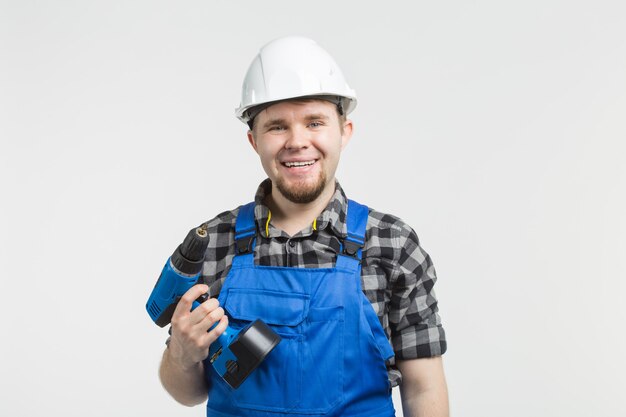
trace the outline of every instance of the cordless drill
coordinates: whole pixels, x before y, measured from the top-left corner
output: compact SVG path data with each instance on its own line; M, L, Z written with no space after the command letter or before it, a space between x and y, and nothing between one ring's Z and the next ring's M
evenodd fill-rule
M203 260L209 241L206 223L201 226L190 231L181 245L180 244L165 264L145 307L153 321L162 328L169 324L177 304L181 297L193 286L200 283ZM218 374L233 388L238 388L247 377L265 358L282 339L261 320L256 320L240 330L235 330L228 326L218 339L209 346L209 359ZM193 302L192 310L209 298L206 293ZM209 330L215 327L216 323Z

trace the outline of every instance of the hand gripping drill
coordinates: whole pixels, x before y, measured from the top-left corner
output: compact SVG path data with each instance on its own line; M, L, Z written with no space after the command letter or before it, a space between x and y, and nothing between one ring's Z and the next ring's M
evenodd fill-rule
M202 266L209 239L207 224L203 225L190 231L184 241L174 252L166 263L146 304L146 308L153 321L162 328L169 324L177 304L181 297L193 286L200 282ZM256 320L238 331L228 326L224 332L209 348L209 361L220 376L233 388L237 388L265 358L282 339L261 320ZM192 310L208 298L206 293L193 302ZM211 328L216 327L216 322Z

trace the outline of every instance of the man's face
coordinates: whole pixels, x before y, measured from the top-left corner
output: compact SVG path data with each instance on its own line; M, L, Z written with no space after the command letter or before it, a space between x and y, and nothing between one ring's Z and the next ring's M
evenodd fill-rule
M263 168L272 182L274 190L278 190L288 201L303 204L316 200L328 187L334 187L335 174L341 152L348 142L352 133L352 123L348 120L341 125L335 105L327 101L318 100L308 101L287 101L278 103L267 108L256 116L254 130L248 132L248 139L260 157Z

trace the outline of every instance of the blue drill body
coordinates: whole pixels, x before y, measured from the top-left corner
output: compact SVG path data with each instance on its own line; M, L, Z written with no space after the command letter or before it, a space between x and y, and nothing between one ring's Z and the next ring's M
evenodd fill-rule
M162 327L170 323L173 312L180 298L193 286L199 283L200 273L191 276L178 271L173 265L170 257L166 263L161 273L159 280L151 294L146 306L148 312L153 321ZM229 360L236 360L229 347L232 342L237 336L240 331L234 331L231 327L227 326L227 328L209 348L209 354L210 360L218 373L223 377L227 373L226 362ZM199 306L206 298L205 296L193 302L192 310ZM218 324L216 323L210 328L212 329Z

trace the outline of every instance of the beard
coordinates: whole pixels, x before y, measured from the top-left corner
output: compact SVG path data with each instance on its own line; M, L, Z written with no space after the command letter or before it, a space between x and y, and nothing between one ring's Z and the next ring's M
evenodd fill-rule
M298 204L307 204L316 200L323 192L327 184L327 179L325 173L321 172L317 179L314 183L309 183L304 181L300 181L290 185L285 182L282 178L278 178L275 185L280 193L289 201Z

